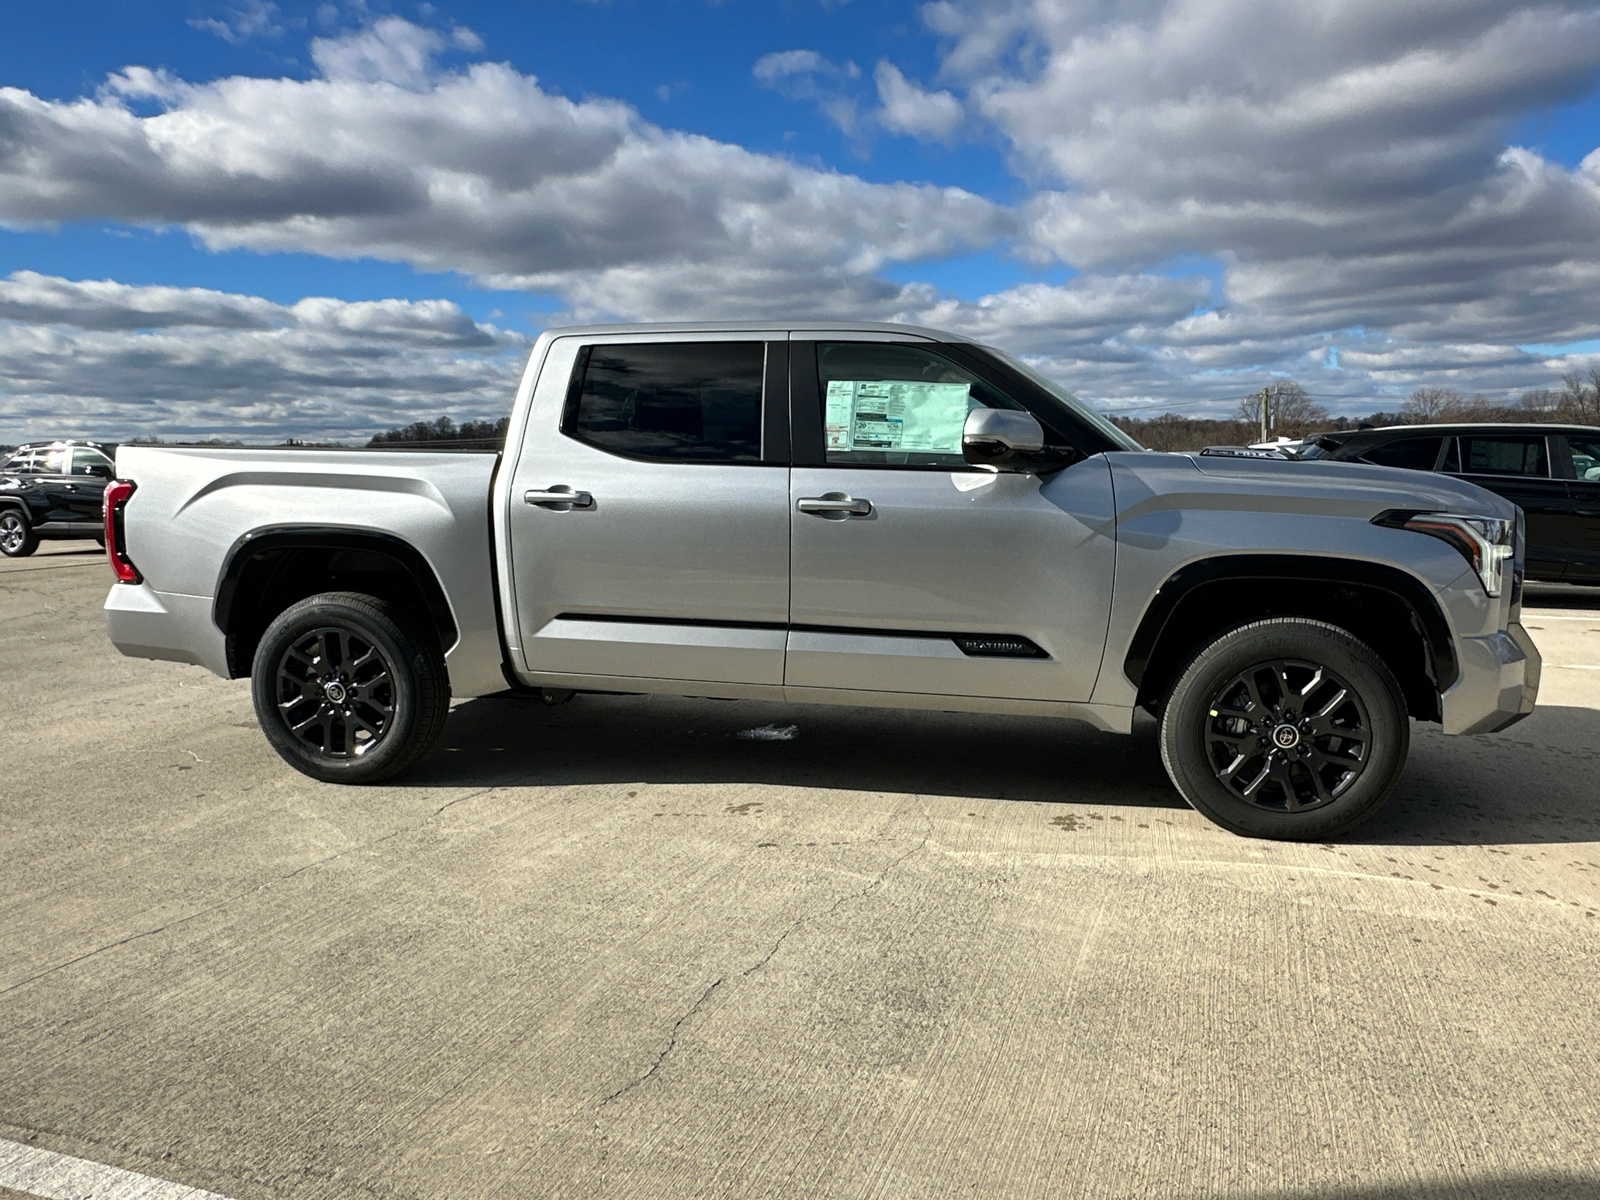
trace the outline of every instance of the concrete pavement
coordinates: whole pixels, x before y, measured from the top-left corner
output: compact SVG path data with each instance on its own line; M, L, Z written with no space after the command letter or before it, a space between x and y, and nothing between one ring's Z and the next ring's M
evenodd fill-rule
M110 578L101 557L49 543L35 558L0 563L0 675L8 686L0 839L0 1137L246 1200L274 1197L1447 1197L1600 1196L1600 1069L1595 995L1600 976L1600 670L1600 593L1537 593L1526 618L1548 659L1540 711L1502 736L1455 740L1415 726L1412 760L1395 802L1350 842L1326 846L1269 845L1224 834L1179 802L1162 774L1149 721L1127 739L1052 720L589 696L559 708L492 698L457 705L438 751L395 784L350 790L289 771L255 730L247 687L186 666L122 659L106 643L99 607ZM766 725L798 727L793 741L739 738Z

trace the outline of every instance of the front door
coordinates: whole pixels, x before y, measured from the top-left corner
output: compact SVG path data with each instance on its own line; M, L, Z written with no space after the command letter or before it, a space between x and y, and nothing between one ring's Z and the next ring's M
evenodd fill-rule
M779 334L692 338L674 334L556 340L541 371L514 474L506 515L521 655L528 673L780 685L788 604L787 344Z
M1566 485L1569 492L1568 510L1562 525L1562 540L1569 556L1569 566L1563 578L1570 582L1600 583L1600 435L1568 434L1564 440L1571 467L1571 476Z
M1568 503L1567 485L1552 471L1552 460L1545 435L1498 433L1459 435L1448 448L1442 470L1497 493L1523 509L1527 523L1527 578L1546 581L1558 581L1566 570L1567 553L1563 550L1561 529Z
M786 688L1069 701L1087 701L1095 684L1109 617L1114 549L1110 470L1101 455L1043 477L967 467L961 456L961 428L968 410L979 407L1021 408L1020 403L927 343L792 342L795 454L790 487L792 582Z
M45 498L46 512L43 520L54 525L68 524L79 519L74 506L76 483L71 474L70 463L71 448L57 446L49 449L42 457L40 464L41 473L34 484Z

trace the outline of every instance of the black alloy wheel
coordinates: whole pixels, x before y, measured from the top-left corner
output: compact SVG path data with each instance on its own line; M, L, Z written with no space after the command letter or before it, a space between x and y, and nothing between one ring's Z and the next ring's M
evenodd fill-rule
M1265 809L1295 814L1330 804L1357 782L1366 767L1371 740L1370 720L1357 691L1327 665L1305 661L1279 660L1255 665L1236 675L1219 689L1210 702L1205 739L1211 763L1219 779L1240 798Z
M25 557L31 555L38 547L38 538L25 513L14 507L0 508L0 553L8 557Z
M372 596L356 593L323 593L291 605L271 623L258 644L252 669L252 694L258 721L272 747L298 771L327 782L373 782L408 768L429 750L442 730L450 699L446 670L434 631L427 621Z
M395 672L377 644L347 629L326 626L308 631L286 645L279 655L276 669L275 698L281 720L304 747L322 756L339 760L355 758L376 750L393 727L396 708Z
M1161 711L1160 743L1164 765L1183 798L1222 827L1243 835L1284 840L1325 840L1354 828L1381 808L1399 779L1409 749L1409 721L1403 690L1385 663L1363 642L1331 624L1302 618L1277 618L1250 623L1220 635L1196 653L1173 686Z

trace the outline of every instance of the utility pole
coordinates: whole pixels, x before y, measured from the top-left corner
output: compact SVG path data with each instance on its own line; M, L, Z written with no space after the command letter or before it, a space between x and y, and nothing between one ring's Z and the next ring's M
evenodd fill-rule
M1259 394L1260 404L1260 436L1259 441L1265 443L1268 439L1269 407L1270 392L1268 388L1264 387Z

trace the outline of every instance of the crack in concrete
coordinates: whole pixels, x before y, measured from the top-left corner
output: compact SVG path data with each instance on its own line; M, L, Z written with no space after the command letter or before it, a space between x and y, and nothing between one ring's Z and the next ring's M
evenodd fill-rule
M923 815L926 828L921 840L888 863L866 886L838 897L830 906L823 911L798 917L790 925L754 963L740 973L740 978L747 978L770 961L789 937L807 923L833 916L845 903L863 898L879 886L892 871L925 847L931 839L933 828L931 817L925 809ZM669 1031L664 1045L647 1070L604 1098L597 1107L596 1118L597 1133L600 1113L623 1095L647 1082L656 1075L676 1045L679 1030L699 1012L712 995L728 978L724 974L709 985L683 1015L676 1020ZM602 1147L607 1139L601 1134Z
M791 935L810 922L832 916L847 902L863 898L880 885L889 874L913 855L925 848L931 839L933 828L931 817L925 810L923 814L927 827L921 840L889 863L863 888L840 897L828 908L822 912L798 917L774 942L767 952L751 966L742 972L742 977L748 977L767 964Z
M678 1032L684 1024L697 1014L709 998L726 980L726 975L719 977L706 987L699 997L673 1025L663 1046L650 1066L643 1074L630 1081L606 1097L598 1107L602 1110L623 1095L653 1078L675 1046Z
M219 911L306 872L346 856L373 848L402 835L417 832L433 822L444 812L458 804L493 793L510 784L493 786L459 797L441 806L419 822L393 830L386 834L306 864L301 867L225 897L213 904L149 929L139 930L49 967L33 975L0 989L0 997L122 946L156 935Z

